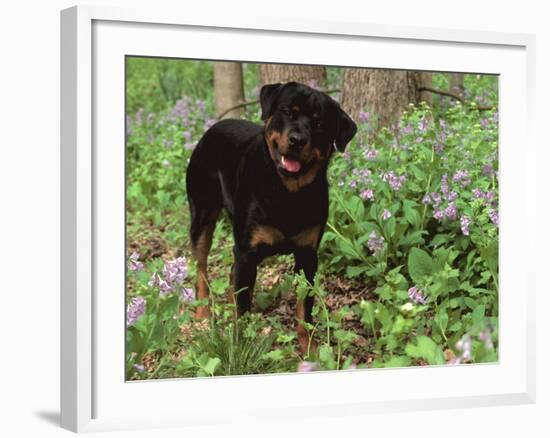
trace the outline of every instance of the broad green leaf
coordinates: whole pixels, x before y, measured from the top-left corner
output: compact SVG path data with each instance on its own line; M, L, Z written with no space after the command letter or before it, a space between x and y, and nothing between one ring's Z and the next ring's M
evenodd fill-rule
M434 268L433 262L431 257L426 251L416 248L412 248L409 253L408 260L408 267L409 273L414 282L421 285L424 281L425 277L432 275Z
M408 355L415 358L420 358L425 360L431 365L439 365L445 363L445 359L442 351L432 339L426 336L422 335L416 338L416 344L412 343L407 344L405 350Z

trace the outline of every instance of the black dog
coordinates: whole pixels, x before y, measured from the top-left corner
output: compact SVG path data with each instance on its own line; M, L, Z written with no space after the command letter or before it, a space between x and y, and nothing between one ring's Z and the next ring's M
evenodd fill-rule
M207 298L209 294L207 282L207 259L217 218L222 208L227 210L233 225L235 262L232 273L233 290L237 291L236 302L239 315L250 310L258 263L269 255L294 253L296 273L302 270L312 284L317 268L317 250L327 220L328 210L328 186L326 175L328 163L334 148L342 152L356 133L356 125L334 100L325 94L302 84L291 82L264 86L259 93L264 127L242 120L224 120L217 123L204 134L192 154L187 170L187 192L191 215L191 239L193 254L198 264L198 298ZM300 321L311 322L312 296L297 302L297 330L301 351L306 352L309 336ZM210 312L208 307L198 308L197 317L208 317Z

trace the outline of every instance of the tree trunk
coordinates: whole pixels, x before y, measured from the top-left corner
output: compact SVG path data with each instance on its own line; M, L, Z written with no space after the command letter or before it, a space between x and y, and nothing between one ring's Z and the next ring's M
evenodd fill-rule
M417 91L420 86L431 86L431 73L425 72L400 71L394 70L346 68L344 72L342 86L342 106L357 122L360 111L367 111L377 118L379 127L389 126L397 121L408 107L410 103L416 104L424 100L430 105L431 97L429 93Z
M277 83L281 83L293 81L309 85L315 88L319 88L324 86L326 74L325 68L321 66L289 65L291 64L260 64L259 71L260 81L262 85Z
M242 67L241 63L235 62L214 62L214 91L215 109L217 114L221 114L229 108L240 104L244 102L244 93ZM244 114L244 108L241 107L224 114L223 118L241 118Z
M450 73L449 84L449 90L453 93L457 94L462 97L464 97L464 74L462 73Z

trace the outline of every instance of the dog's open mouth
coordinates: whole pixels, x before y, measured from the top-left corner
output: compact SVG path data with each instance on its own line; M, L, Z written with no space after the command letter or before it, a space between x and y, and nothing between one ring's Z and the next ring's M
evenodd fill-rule
M297 173L301 171L302 166L301 162L297 159L288 155L281 155L280 163L282 168L286 171L290 173Z

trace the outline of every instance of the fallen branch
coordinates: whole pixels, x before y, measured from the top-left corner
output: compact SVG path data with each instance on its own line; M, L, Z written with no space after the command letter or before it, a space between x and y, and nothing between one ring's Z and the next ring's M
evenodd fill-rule
M417 89L420 92L425 91L445 96L450 97L458 101L467 106L469 106L468 102L463 98L461 96L451 92L443 90L440 90L425 86L422 86ZM481 111L493 110L497 108L494 106L484 106L476 105L476 109Z
M228 113L236 109L243 108L252 105L257 104L260 102L258 98L257 100L247 101L241 103L233 106L223 111L217 118L218 120ZM335 93L340 92L340 89L333 89L329 90L320 90L323 92L327 94L331 94Z

